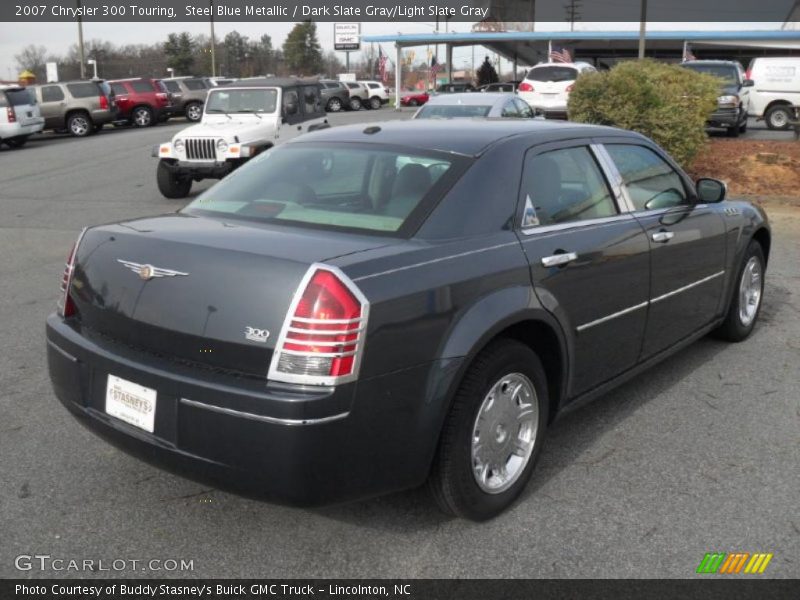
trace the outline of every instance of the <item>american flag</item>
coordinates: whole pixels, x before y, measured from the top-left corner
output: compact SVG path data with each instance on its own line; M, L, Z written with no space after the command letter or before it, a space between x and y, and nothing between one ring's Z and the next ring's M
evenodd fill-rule
M387 56L382 52L382 48L379 46L378 68L381 81L385 84L388 80L388 75L386 67L387 63Z
M572 63L572 56L569 50L562 46L558 46L552 45L549 56L551 61L559 63Z
M685 61L689 61L696 60L696 56L692 53L690 46L688 43L684 43L683 56L682 60Z
M430 71L434 76L441 70L442 66L438 62L435 55L431 59Z

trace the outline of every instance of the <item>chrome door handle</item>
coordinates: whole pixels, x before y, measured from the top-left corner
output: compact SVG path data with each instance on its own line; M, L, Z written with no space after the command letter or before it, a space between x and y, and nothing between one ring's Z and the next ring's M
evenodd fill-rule
M654 242L659 243L665 243L674 237L674 232L668 231L661 231L659 232L653 233L651 237Z
M541 264L545 267L562 266L574 261L578 258L577 254L573 252L562 253L541 258Z

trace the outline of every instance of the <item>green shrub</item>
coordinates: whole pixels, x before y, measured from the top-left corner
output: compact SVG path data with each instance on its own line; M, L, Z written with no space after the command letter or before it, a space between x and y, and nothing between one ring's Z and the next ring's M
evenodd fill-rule
M586 74L579 77L570 95L568 107L569 118L574 121L614 126L639 132L651 138L675 158L681 165L688 166L707 140L706 123L708 116L716 109L719 92L719 81L711 76L680 67L650 60L620 62L609 71Z

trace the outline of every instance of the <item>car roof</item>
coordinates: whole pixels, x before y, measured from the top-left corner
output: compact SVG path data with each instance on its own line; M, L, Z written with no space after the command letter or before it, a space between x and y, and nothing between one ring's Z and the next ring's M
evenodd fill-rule
M514 119L477 119L437 120L420 119L407 121L393 121L341 126L314 131L299 137L286 144L330 142L336 143L349 142L360 142L415 147L422 150L448 152L470 156L477 156L496 143L521 135L537 134L539 142L556 141L578 137L621 135L637 138L642 137L632 132L608 127L558 121Z
M478 93L472 92L470 93L460 93L436 95L431 97L426 105L456 105L483 106L492 105L496 102L516 97L510 93L494 92L484 92Z
M256 87L278 87L282 88L289 87L294 87L306 85L316 85L320 80L308 78L307 79L293 78L276 77L274 78L255 78L236 81L222 87L226 89L233 89L243 87L249 88Z
M688 61L684 61L680 64L684 66L696 64L701 65L713 65L732 66L736 66L740 64L735 61L723 60L692 60Z

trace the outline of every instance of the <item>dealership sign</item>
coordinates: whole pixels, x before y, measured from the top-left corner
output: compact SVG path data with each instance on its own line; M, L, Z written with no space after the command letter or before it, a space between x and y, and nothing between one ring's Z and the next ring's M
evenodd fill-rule
M360 50L360 23L334 23L334 49L337 51L356 51Z

